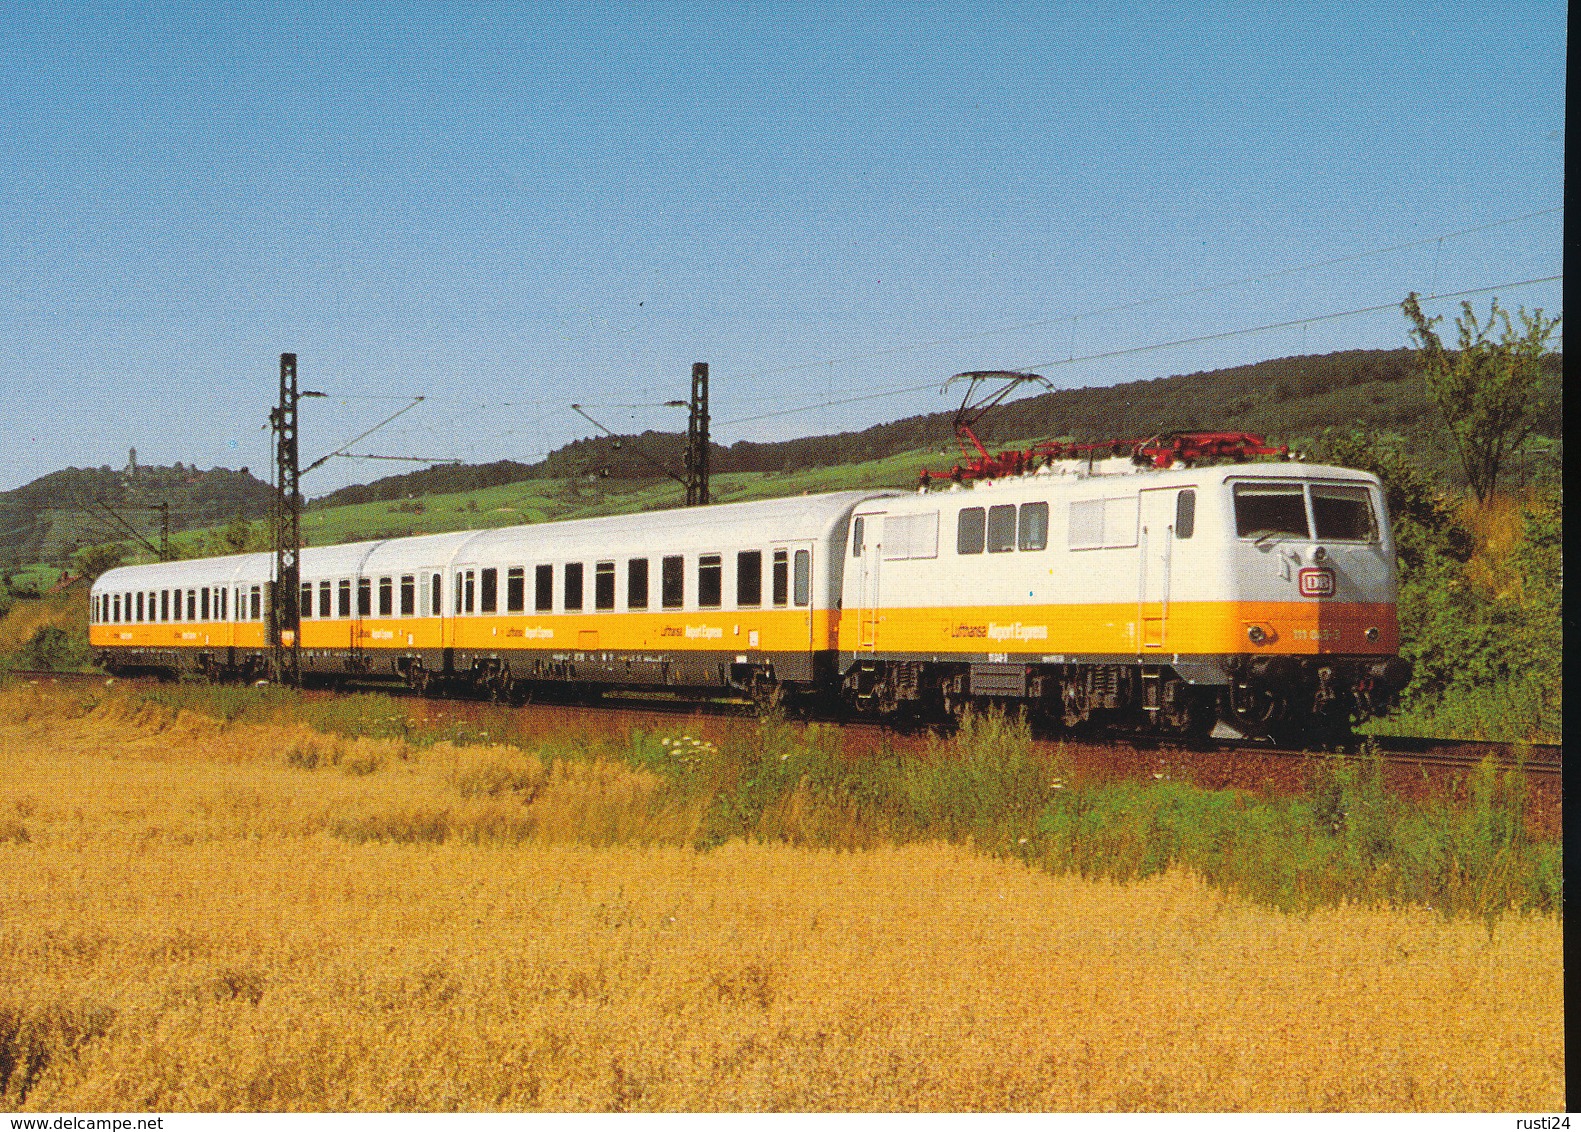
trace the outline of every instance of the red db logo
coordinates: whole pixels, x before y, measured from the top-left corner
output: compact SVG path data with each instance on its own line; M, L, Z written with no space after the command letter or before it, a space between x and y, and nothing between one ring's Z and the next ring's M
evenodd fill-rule
M1331 597L1335 591L1335 574L1330 568L1310 568L1299 571L1299 591L1305 597Z

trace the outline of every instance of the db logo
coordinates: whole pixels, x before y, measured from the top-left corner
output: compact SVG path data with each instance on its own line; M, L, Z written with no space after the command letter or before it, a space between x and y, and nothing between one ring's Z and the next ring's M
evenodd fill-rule
M1301 595L1309 597L1323 597L1332 596L1335 591L1335 574L1330 568L1309 568L1299 571L1299 590Z

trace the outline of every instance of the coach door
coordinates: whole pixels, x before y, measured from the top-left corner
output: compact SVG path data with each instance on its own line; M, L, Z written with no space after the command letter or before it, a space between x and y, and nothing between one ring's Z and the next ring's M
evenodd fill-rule
M1138 608L1139 652L1162 651L1166 647L1170 598L1178 489L1149 489L1140 492L1139 569L1139 597Z
M853 567L858 579L856 618L858 649L876 650L877 625L880 617L880 571L882 560L882 543L885 512L857 514L853 519L852 542Z

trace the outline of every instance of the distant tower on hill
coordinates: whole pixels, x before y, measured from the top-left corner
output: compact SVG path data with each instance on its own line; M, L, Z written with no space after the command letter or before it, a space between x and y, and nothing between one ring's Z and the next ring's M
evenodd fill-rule
M126 473L130 479L135 479L137 474L137 455L135 447L131 447L129 451L129 459Z

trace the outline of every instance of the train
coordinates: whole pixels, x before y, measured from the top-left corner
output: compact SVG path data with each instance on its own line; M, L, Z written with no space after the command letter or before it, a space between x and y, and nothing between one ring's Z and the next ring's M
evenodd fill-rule
M431 693L474 694L509 700L622 693L769 698L891 720L948 720L975 706L1025 710L1062 728L1105 727L1200 738L1223 724L1241 735L1280 738L1331 734L1387 710L1411 674L1400 654L1395 557L1383 485L1368 472L1294 459L1194 459L1180 444L1053 450L975 478L924 479L916 490L872 489L359 542L301 550L297 624L277 616L275 554L255 553L112 568L91 586L89 638L93 660L112 674L204 675L212 679L280 679L286 673L306 684L388 682Z

